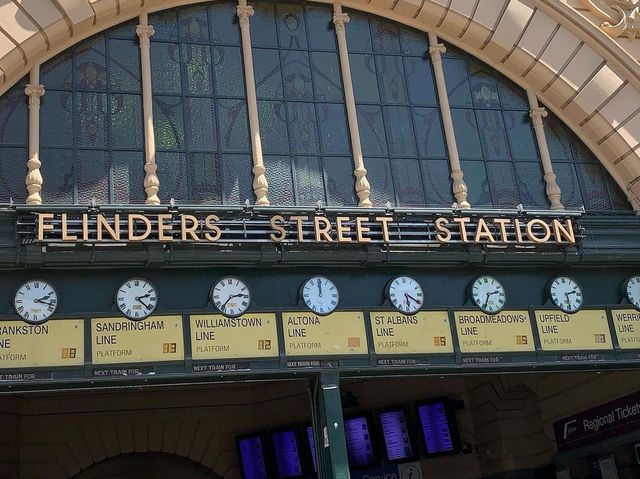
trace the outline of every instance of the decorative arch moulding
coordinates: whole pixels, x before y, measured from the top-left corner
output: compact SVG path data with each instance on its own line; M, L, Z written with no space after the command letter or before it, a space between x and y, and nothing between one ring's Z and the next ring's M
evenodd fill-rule
M599 26L603 31L614 38L624 37L635 40L639 33L640 25L640 0L581 0L584 5L594 14L603 21Z

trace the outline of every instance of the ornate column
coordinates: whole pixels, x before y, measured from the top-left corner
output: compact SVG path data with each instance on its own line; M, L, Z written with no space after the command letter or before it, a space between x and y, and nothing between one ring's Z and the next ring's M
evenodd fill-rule
M27 163L28 170L25 182L28 193L26 200L26 204L43 204L40 193L43 181L40 170L41 162L39 159L39 120L40 98L45 92L44 86L39 83L39 65L34 65L30 72L30 83L25 86L25 93L28 97L29 119L29 157Z
M151 79L150 38L154 33L153 26L149 25L147 13L144 12L140 14L139 20L140 24L136 28L136 33L139 38L139 44L141 56L141 69L143 112L145 140L145 163L144 167L145 173L144 183L143 183L147 197L145 201L146 204L157 205L161 203L158 194L160 184L157 172L155 141L153 123L152 90Z
M428 51L432 61L443 124L451 171L452 185L452 190L457 203L462 208L470 208L470 204L467 200L468 193L467 186L464 181L460 163L448 98L445 79L442 64L441 54L447 50L443 43L438 43L438 37L433 33L429 31L429 47Z
M348 122L350 134L354 168L354 174L356 178L355 187L356 192L359 199L359 206L366 207L372 206L370 198L370 185L366 177L367 170L365 169L360 140L355 101L351 76L345 28L345 23L349 23L349 18L348 14L342 12L341 5L337 2L334 6L333 24L334 22L338 46L346 105Z
M252 150L253 166L252 170L254 177L253 184L253 188L256 199L255 205L269 205L269 201L267 197L268 187L268 183L265 174L266 170L263 161L259 125L256 94L250 35L249 19L254 13L254 8L246 4L246 0L240 0L237 9L237 14L240 26L247 98L247 103Z
M556 181L556 176L553 170L545 134L542 118L546 117L548 113L545 108L539 106L536 94L528 89L527 94L530 108L529 113L532 120L544 173L544 178L546 185L546 193L550 203L550 210L563 210L564 208L560 201L561 197L561 190Z

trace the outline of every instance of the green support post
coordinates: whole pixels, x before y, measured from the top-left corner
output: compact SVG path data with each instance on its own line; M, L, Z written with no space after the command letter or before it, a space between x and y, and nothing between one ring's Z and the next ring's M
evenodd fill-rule
M314 390L315 415L314 420L316 444L316 448L319 466L318 477L324 479L350 479L342 410L340 391L340 378L338 372L321 373L317 379Z

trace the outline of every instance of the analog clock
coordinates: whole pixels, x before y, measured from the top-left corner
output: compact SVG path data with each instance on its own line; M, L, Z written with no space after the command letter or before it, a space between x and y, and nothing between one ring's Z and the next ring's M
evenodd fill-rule
M564 276L559 276L554 278L549 285L548 292L552 302L558 308L567 313L573 313L579 310L582 306L584 302L584 299L581 287L571 278Z
M484 312L490 314L495 314L501 311L505 305L506 297L505 289L499 281L491 276L484 275L475 279L470 286L470 293L471 299L476 306L480 308Z
M156 308L158 300L157 289L148 281L141 278L131 278L122 283L115 294L116 303L120 311L128 318L134 320L142 320L149 316Z
M45 281L35 279L23 283L17 290L14 297L14 306L17 313L26 321L33 323L41 323L47 320L56 310L58 299L57 293L51 284Z
M322 276L315 276L306 280L301 289L301 295L304 302L308 308L315 313L321 315L329 314L335 310L338 304L339 298L339 293L337 288L333 282L327 278Z
M387 286L387 295L390 301L396 309L405 314L414 314L420 310L424 301L423 290L419 283L413 278L406 276L400 276L393 279Z
M627 299L635 308L640 310L640 275L634 275L626 280L623 286L624 293Z
M230 277L225 277L216 282L212 288L210 294L210 298L212 302L221 313L229 317L236 317L242 315L248 310L251 300L250 292L246 284L238 278Z

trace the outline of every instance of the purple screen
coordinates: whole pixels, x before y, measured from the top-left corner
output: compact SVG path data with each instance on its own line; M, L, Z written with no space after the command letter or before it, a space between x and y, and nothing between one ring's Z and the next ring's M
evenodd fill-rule
M379 416L389 460L401 460L412 456L412 450L404 411L399 410L381 413Z
M257 436L238 440L243 474L245 479L266 479L267 476L261 438Z
M293 430L286 430L279 432L273 433L271 437L273 443L278 474L280 478L298 477L302 475L302 470L296 437Z
M418 407L419 414L421 425L426 443L427 453L432 454L449 451L453 451L453 444L444 404L441 401L436 403L423 405Z
M357 417L344 420L348 456L349 462L351 466L360 466L367 465L373 462L374 458L370 436L367 421L365 417Z
M312 460L314 469L314 473L318 471L316 459L315 441L314 438L313 428L309 426L308 428L307 426L307 435L311 452Z

